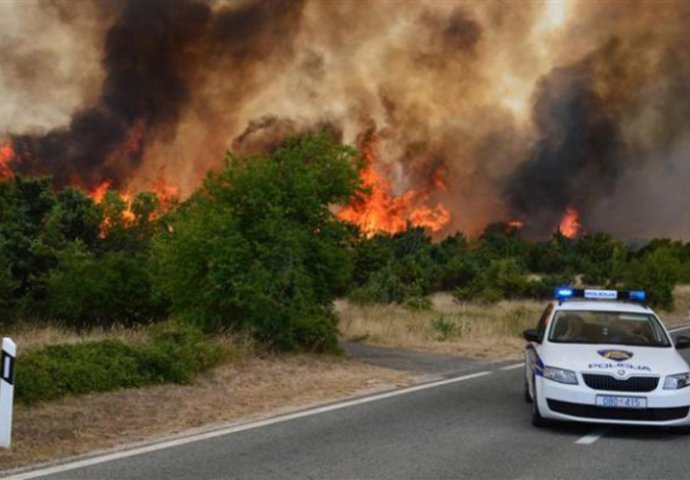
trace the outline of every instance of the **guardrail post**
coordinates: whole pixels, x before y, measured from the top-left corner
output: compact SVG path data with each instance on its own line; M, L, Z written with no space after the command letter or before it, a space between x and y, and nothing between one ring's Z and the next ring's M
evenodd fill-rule
M6 337L2 339L2 352L0 360L0 448L10 448L11 439L14 389L14 366L16 355L16 345L10 338Z

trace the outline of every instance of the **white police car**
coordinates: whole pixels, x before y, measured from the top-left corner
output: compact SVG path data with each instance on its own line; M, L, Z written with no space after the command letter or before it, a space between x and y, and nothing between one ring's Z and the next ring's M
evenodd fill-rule
M674 345L669 334L655 313L644 305L646 294L640 291L582 290L563 288L556 291L557 299L548 305L535 330L525 330L524 337L529 342L525 350L525 399L532 403L532 423L540 427L551 420L642 425L690 426L690 368L677 350L690 347L690 338L678 336Z

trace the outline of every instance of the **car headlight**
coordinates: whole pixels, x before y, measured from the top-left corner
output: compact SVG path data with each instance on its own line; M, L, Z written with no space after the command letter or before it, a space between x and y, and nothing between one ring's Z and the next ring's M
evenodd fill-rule
M690 372L685 373L667 376L665 380L663 389L668 390L674 390L684 388L690 386Z
M545 378L561 383L567 384L571 384L578 385L577 375L574 371L553 367L545 366L543 370L543 374Z

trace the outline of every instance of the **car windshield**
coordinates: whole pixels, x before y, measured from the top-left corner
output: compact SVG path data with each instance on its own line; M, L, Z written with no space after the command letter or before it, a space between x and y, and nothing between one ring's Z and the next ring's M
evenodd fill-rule
M549 340L553 342L566 343L599 343L644 346L661 347L671 346L669 340L656 317L650 314L619 312L589 311L569 311L557 311L551 326Z

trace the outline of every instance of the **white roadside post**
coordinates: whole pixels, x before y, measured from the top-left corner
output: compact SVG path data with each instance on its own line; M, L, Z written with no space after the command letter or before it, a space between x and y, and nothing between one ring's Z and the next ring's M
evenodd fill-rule
M14 366L16 355L16 345L10 338L6 337L2 339L2 353L0 359L0 426L0 448L9 448L11 439L14 387Z

